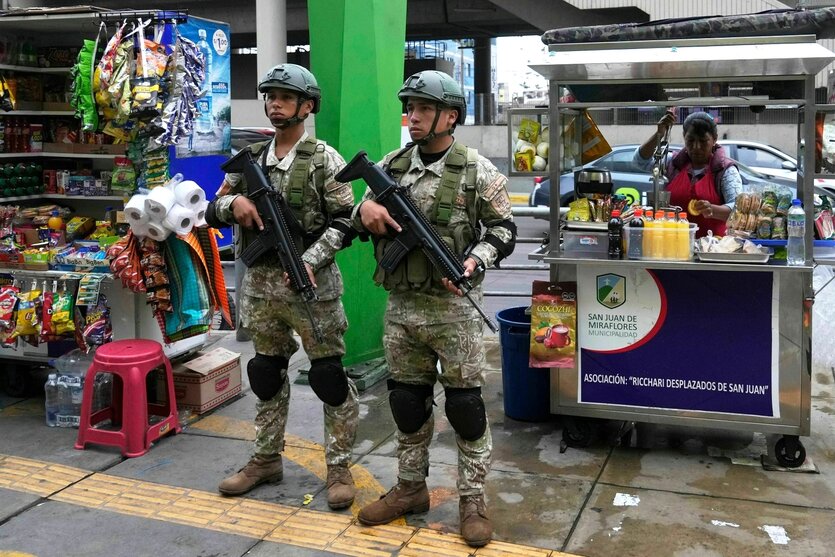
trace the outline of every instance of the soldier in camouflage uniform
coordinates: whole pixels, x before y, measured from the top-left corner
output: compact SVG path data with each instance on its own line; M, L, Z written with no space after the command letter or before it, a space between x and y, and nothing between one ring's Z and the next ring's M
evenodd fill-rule
M377 501L361 509L359 521L368 525L384 524L408 513L428 511L429 496L425 479L428 474L430 441L433 435L433 386L439 380L446 393L445 413L455 431L459 452L458 481L461 534L471 546L483 546L491 540L492 530L484 499L484 482L491 463L492 441L481 392L484 380L483 320L457 287L440 276L420 249L413 249L390 274L377 265L374 280L390 291L385 317L384 342L386 357L392 376L389 401L397 428L399 467L397 485ZM473 276L473 297L482 300L480 271L513 252L516 232L505 178L486 158L456 142L452 136L455 126L466 118L466 103L460 87L449 75L436 71L425 71L409 77L398 94L408 114L410 136L415 143L385 157L383 165L401 185L409 189L412 199L462 260L468 276ZM379 263L389 244L388 231L401 229L383 206L375 202L370 188L354 211L354 226L375 236L375 255ZM437 365L440 360L442 372L438 376Z
M353 195L351 185L337 182L333 176L345 165L344 159L325 142L309 137L304 128L304 118L319 110L320 92L314 76L304 68L291 63L273 67L259 83L259 90L264 96L266 113L275 128L275 138L265 144L251 146L273 187L284 195L293 213L290 229L319 298L312 308L313 317L324 335L325 343L317 342L302 298L290 285L275 253L264 255L246 271L242 284L241 323L251 334L256 354L248 364L247 371L252 392L257 396L255 452L250 461L238 472L220 483L219 490L223 495L240 495L265 482L280 481L283 475L281 456L289 407L290 387L287 377L288 360L300 348L292 333L298 333L311 364L309 374L310 386L323 402L328 496L328 505L334 509L349 507L354 500L355 488L349 467L358 419L358 397L356 388L343 369L341 359L345 352L344 335L347 323L341 300L343 289L342 277L334 259L335 252L349 244L356 233L350 223ZM241 174L227 174L219 195L210 205L206 218L213 227L237 222L243 234L241 252L263 226L254 204L246 197L247 185Z

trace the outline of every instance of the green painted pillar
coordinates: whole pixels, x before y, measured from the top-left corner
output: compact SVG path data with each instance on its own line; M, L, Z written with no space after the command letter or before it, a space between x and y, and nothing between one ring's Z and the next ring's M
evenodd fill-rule
M380 160L383 155L399 146L402 107L396 95L403 82L406 10L406 0L308 0L311 55L311 69L316 76L322 91L322 110L316 117L316 135L330 144L349 160L360 150L366 150L371 160ZM385 291L373 283L374 262L371 243L355 241L354 245L338 254L337 260L345 282L344 304L349 323L346 339L347 351L344 361L345 366L382 356L383 316L387 297ZM365 190L365 183L360 180L354 183L355 198L359 200Z

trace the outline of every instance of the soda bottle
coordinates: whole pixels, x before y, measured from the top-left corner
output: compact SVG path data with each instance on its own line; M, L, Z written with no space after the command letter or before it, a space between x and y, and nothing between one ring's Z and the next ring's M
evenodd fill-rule
M53 373L49 373L47 382L45 384L45 403L46 425L50 427L56 427L58 423L57 417L58 415L59 407L57 374Z
M608 259L622 259L623 255L623 223L620 217L620 210L613 210L608 225Z
M628 259L641 259L643 256L643 230L644 226L643 215L643 208L640 207L635 209L634 216L628 226Z
M806 258L805 247L805 212L799 199L794 199L787 215L787 264L793 266L800 266L805 265Z
M678 219L676 222L676 255L675 259L680 260L689 260L691 256L690 247L690 242L689 223L686 211L678 212Z

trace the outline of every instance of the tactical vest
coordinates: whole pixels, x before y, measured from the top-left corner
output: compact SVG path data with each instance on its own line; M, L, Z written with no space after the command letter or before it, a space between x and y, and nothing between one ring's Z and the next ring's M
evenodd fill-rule
M439 235L460 259L480 240L480 229L476 212L477 151L455 142L446 156L444 168L433 206L425 215L435 228ZM390 291L401 291L410 290L427 291L432 287L441 288L441 275L419 247L409 252L393 272L386 272L379 264L391 239L375 237L375 257L378 263L374 275L374 281ZM389 163L388 171L398 183L410 168L414 146ZM468 220L454 225L450 225L455 199L462 188L464 195ZM473 282L481 282L482 274Z
M330 220L323 207L319 205L314 206L310 201L319 195L314 190L323 191L325 168L325 146L311 136L296 146L296 156L289 170L289 180L286 199L294 218L288 223L293 234L293 239L300 255L324 233ZM261 167L268 180L272 183L266 161L270 141L254 143L249 147L256 158L260 158ZM255 231L241 227L241 253L257 235ZM256 265L264 262L275 263L277 256L263 256ZM309 180L311 165L313 166L313 184ZM248 194L248 184L245 184L244 194Z

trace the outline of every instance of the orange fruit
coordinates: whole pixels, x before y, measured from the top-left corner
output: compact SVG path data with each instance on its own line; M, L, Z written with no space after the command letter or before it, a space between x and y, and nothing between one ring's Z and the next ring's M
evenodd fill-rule
M689 214L693 216L697 216L700 214L696 207L697 200L693 199L688 204L688 205L687 209Z

